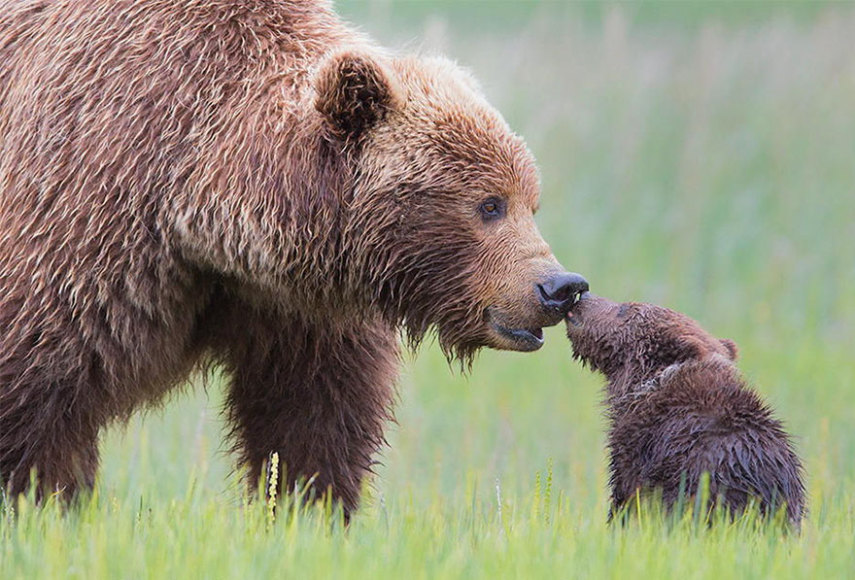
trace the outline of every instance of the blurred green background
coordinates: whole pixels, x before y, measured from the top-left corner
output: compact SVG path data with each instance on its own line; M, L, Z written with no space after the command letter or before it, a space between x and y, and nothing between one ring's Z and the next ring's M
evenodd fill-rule
M850 496L855 477L855 296L855 42L855 13L851 4L803 2L656 3L418 2L339 2L337 9L382 44L405 52L444 53L474 72L489 99L526 140L541 165L543 188L539 226L562 264L587 276L594 291L614 298L652 301L687 312L717 336L733 338L741 348L741 367L789 425L807 466L814 518L822 518L828 501ZM468 376L449 366L433 344L407 358L400 385L399 424L390 426L390 441L360 517L372 518L378 505L408 503L419 509L441 496L453 506L495 502L497 482L503 494L527 494L534 488L535 474L553 463L553 486L582 517L600 519L606 509L600 380L572 362L562 327L547 330L547 346L533 354L483 352ZM221 393L216 382L205 392L195 384L168 405L106 435L101 489L132 502L184 497L190 484L228 505L236 501L231 459L222 444Z

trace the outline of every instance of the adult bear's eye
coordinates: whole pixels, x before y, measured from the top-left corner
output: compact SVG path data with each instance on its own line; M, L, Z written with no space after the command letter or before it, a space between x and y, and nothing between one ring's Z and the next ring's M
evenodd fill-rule
M502 218L505 213L505 209L503 201L497 198L491 197L482 202L479 208L481 216L484 221L491 221Z

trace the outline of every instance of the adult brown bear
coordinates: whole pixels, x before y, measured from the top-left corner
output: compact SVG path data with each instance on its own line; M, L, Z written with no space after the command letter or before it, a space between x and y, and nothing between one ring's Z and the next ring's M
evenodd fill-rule
M398 329L403 328L413 344L434 328L445 352L468 362L479 347L534 351L542 343L541 327L559 322L585 280L562 271L532 221L539 194L537 170L524 144L486 102L469 75L442 59L393 58L341 22L325 2L309 0L6 0L0 13L0 475L11 493L23 492L36 469L40 493L91 486L96 475L98 430L143 404L157 401L203 361L218 361L229 373L227 412L241 460L256 479L271 451L279 452L287 482L314 476L317 490L330 489L348 512L357 505L360 482L382 441L398 362Z

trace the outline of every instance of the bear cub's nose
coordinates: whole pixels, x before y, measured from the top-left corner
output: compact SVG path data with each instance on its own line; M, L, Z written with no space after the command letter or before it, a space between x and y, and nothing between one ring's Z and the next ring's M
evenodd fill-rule
M589 285L586 279L578 273L561 273L537 285L540 295L541 301L545 307L560 311L566 314L578 299L579 295L589 290Z

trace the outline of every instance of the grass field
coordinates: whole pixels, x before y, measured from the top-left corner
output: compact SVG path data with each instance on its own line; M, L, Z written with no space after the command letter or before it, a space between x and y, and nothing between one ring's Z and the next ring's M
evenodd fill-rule
M684 520L669 525L649 512L627 528L608 527L599 380L573 363L561 327L548 330L546 347L534 354L482 353L469 376L452 369L433 345L408 358L400 386L399 424L390 428L390 447L348 532L317 510L291 517L284 508L273 523L263 502L245 503L223 448L219 390L190 387L162 412L151 413L104 435L101 478L94 499L64 515L53 505L38 511L25 502L0 522L0 578L147 578L300 577L431 578L437 577L844 578L855 572L855 61L855 9L848 4L768 3L615 5L540 3L398 4L343 4L340 10L386 45L446 53L474 71L489 98L528 141L542 168L543 188L540 229L565 267L586 274L595 291L614 298L654 301L685 311L717 335L734 339L741 347L741 367L791 427L808 472L810 514L799 537L743 520L709 529Z

